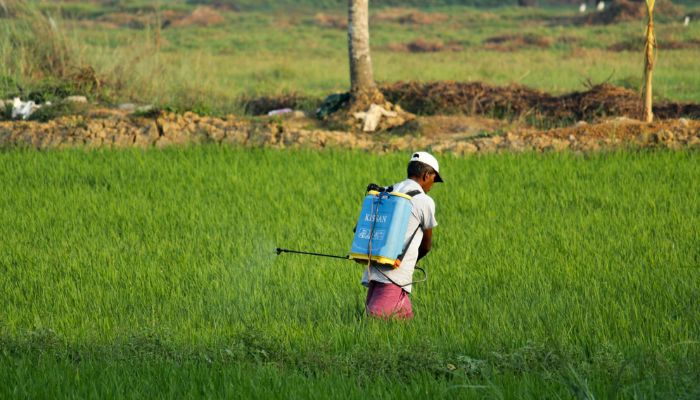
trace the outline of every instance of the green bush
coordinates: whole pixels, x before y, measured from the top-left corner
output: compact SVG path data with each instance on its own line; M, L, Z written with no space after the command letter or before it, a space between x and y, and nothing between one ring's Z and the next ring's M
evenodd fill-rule
M61 101L57 103L43 106L34 112L29 118L29 120L44 122L64 116L75 115L86 115L88 111L89 107L87 104L74 102Z

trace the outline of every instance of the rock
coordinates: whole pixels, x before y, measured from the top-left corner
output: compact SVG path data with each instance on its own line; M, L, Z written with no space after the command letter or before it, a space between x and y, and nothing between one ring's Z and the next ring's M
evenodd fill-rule
M700 137L696 136L694 136L690 138L687 143L688 147L699 149L700 149Z
M593 139L591 139L581 143L580 148L582 150L586 152L592 152L599 151L601 147L597 140Z
M479 148L477 149L481 152L488 153L495 152L496 148L496 144L494 142L491 138L485 138L481 139L474 140L474 144Z
M354 118L363 121L363 126L362 128L363 132L374 132L377 128L382 117L387 117L392 118L397 117L397 112L389 111L381 106L375 104L371 104L369 109L365 112L358 112L353 114Z
M103 146L103 139L94 137L95 138L85 138L83 142L84 146L88 147L89 148L99 148Z
M673 133L667 130L662 129L656 132L651 135L652 140L656 143L665 143L665 142L673 140L674 136Z
M683 147L681 143L677 141L667 141L665 144L668 149L675 150L679 150Z
M138 106L136 104L130 103L123 103L118 106L118 109L124 111L132 112L136 110Z
M157 127L155 123L152 123L147 126L141 128L139 132L135 134L134 145L138 147L145 148L151 147L159 137L159 133Z
M186 128L185 128L189 134L194 134L197 130L197 125L192 121L191 121L186 124Z
M224 144L233 145L241 145L246 143L248 135L246 130L242 129L234 128L229 128L225 130L225 137L220 141Z
M401 126L405 124L406 120L400 116L396 116L394 117L388 117L385 121L385 126L386 124L389 130L389 128Z
M165 136L161 136L155 141L154 146L156 148L161 149L170 146L174 144L171 139Z
M684 118L680 118L679 121L679 122L683 127L687 127L689 126L689 122L688 119Z
M134 136L125 134L124 135L120 135L114 136L112 145L114 146L112 147L124 148L131 147L134 142Z
M225 131L219 128L214 127L208 130L209 138L217 142L221 142L224 138L226 136Z
M527 150L528 148L526 142L520 139L516 139L509 142L508 149L515 152L523 152Z
M589 124L585 121L581 120L582 121L579 121L573 126L577 127L581 127L586 126Z
M200 118L199 115L198 115L191 111L185 111L187 112L183 113L182 118L187 119L185 120L190 120L194 122L199 122Z
M645 131L642 131L641 133L637 135L636 140L637 144L644 146L649 145L652 141L650 133Z
M546 136L537 136L532 140L532 144L537 151L544 151L550 149L552 144L552 140L550 137Z
M69 96L64 99L65 102L77 103L82 104L86 104L88 101L86 97L84 96Z
M279 116L293 113L294 110L290 108L281 108L283 109L278 109L272 110L267 113L267 116Z
M568 149L570 146L570 142L566 140L560 139L552 139L550 147L553 150L559 152Z
M306 114L302 111L297 110L292 113L292 117L295 118L299 119L307 117L306 116Z
M467 142L458 142L454 149L457 153L464 155L467 154L472 154L477 153L479 149L478 148L477 146L471 143Z
M154 106L152 105L145 105L143 106L137 107L135 111L138 113L144 113L144 114L155 110Z

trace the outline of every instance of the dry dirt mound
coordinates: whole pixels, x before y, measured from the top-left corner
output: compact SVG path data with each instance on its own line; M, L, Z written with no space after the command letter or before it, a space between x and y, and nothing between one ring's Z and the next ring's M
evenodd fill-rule
M199 6L190 13L172 10L165 10L161 12L159 18L162 28L173 27L204 26L217 25L224 22L224 18L219 11L211 7L205 6ZM134 13L118 12L106 14L97 19L96 23L109 28L124 27L134 29L143 29L154 26L158 20L155 11L141 12Z
M388 50L396 52L419 53L427 53L448 51L455 52L463 51L463 47L458 42L451 42L445 43L441 41L433 41L421 39L419 39L406 43L392 43L387 46Z
M513 85L502 87L492 86L479 82L456 82L443 81L426 83L412 82L399 82L381 87L388 100L403 107L411 113L426 115L448 114L481 115L502 118L511 118L529 116L539 119L548 119L562 121L594 120L602 117L617 116L637 117L640 113L641 98L636 92L609 84L596 85L583 92L577 92L556 96L520 85ZM658 118L667 119L684 117L693 118L700 118L700 104L662 102L655 104L654 112Z
M317 13L313 19L313 23L318 26L325 28L338 29L344 30L348 28L348 21L347 16L340 15L336 15L321 13Z
M371 17L373 22L388 22L411 25L427 25L445 22L449 18L446 14L440 13L427 13L419 11L415 9L407 8L388 8L378 12Z
M700 48L700 39L690 39L685 41L667 40L661 40L657 41L657 48L661 50L672 50L695 49ZM638 39L636 40L632 40L615 43L607 48L608 51L619 52L627 51L642 52L645 44Z
M645 19L647 14L645 1L615 0L604 11L592 13L582 17L578 22L584 24L598 25L603 24L611 24L628 21L641 21ZM670 17L678 17L682 14L682 10L669 1L657 2L655 9L655 15L660 15Z
M207 6L199 6L190 14L183 17L173 19L170 25L174 27L201 26L208 26L221 24L224 22L224 18L219 11Z
M519 50L526 48L548 48L553 44L553 40L549 38L540 36L533 34L506 34L487 38L483 43L483 47L488 50L508 52Z

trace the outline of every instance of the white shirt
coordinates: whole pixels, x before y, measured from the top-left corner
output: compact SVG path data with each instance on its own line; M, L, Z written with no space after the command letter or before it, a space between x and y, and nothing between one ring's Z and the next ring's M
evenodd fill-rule
M369 268L369 275L366 267L362 279L362 284L367 286L369 281L375 281L383 283L392 283L387 277L397 284L403 287L405 291L411 293L412 287L413 275L418 256L419 248L423 238L423 231L434 228L437 224L435 217L435 204L433 199L426 194L418 183L411 179L407 179L399 183L393 185L396 192L406 193L417 190L421 192L411 198L412 208L411 216L409 219L408 226L403 246L405 248L409 241L411 240L410 247L408 248L399 268L395 269L390 266L378 266L374 264ZM416 231L415 236L411 238Z

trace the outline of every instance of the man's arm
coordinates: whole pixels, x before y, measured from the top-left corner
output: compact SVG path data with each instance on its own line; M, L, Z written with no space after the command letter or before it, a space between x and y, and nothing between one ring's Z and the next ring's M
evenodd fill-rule
M423 237L419 248L418 255L418 260L422 259L425 256L429 253L432 247L432 229L428 229L423 231Z

